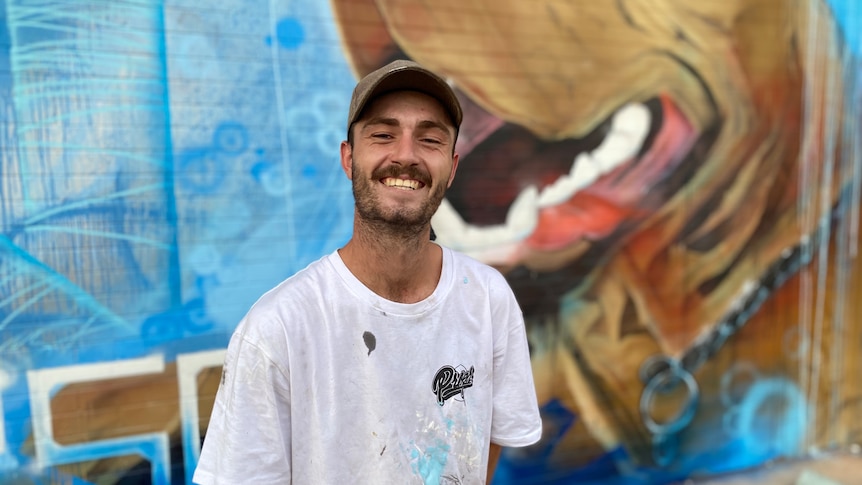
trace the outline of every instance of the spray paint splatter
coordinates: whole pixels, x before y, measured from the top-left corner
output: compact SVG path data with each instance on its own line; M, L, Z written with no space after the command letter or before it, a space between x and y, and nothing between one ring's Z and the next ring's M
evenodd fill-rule
M414 473L418 474L422 479L424 484L439 484L448 459L450 448L448 444L438 440L437 446L433 446L421 451L417 448L412 451L411 456L413 462L412 466Z
M371 352L375 350L376 346L376 338L373 333L367 331L363 333L363 340L365 344L368 349L368 355L370 356Z

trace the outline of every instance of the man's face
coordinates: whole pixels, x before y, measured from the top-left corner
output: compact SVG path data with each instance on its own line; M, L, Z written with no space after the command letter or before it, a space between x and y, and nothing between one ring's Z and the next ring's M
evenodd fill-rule
M361 118L353 127L353 146L342 142L341 152L343 168L352 182L358 217L364 220L383 222L394 225L419 227L427 225L440 204L457 168L458 154L453 154L455 130L441 105L432 97L414 91L399 91L384 95L372 101Z

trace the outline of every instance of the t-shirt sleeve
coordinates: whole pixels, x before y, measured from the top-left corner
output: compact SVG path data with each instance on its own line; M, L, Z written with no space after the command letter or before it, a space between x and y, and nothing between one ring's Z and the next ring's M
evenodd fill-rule
M286 370L276 365L270 355L257 343L238 331L232 337L226 354L221 383L216 396L210 421L193 481L201 485L254 483L270 483L289 484L291 480L290 448L291 444L289 376Z
M508 285L503 281L502 297L494 314L496 319L493 384L494 388L494 397L491 436L491 442L508 447L520 447L535 443L541 438L542 424L538 406L524 321L521 311Z

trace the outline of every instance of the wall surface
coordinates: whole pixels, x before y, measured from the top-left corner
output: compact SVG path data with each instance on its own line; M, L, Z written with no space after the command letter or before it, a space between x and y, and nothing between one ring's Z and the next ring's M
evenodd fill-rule
M352 195L337 160L349 98L356 77L397 58L413 58L450 78L465 106L458 175L433 223L439 241L493 265L506 275L524 309L545 430L541 442L529 448L506 450L494 483L656 484L723 473L826 450L845 450L862 441L862 293L859 221L862 192L862 91L859 84L862 10L853 0L699 0L551 0L520 2L445 0L223 0L0 0L0 483L190 483L230 334L249 306L267 289L348 240L352 225Z

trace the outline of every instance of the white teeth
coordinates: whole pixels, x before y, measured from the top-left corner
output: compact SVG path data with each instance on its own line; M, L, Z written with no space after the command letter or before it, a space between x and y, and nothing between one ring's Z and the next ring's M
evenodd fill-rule
M609 133L598 147L591 153L581 153L575 158L569 173L560 177L553 183L547 186L539 193L535 186L526 187L512 204L507 214L505 224L483 227L474 226L466 223L445 198L431 221L440 243L489 263L504 262L517 249L517 243L531 234L538 223L538 211L542 208L555 206L568 200L579 191L593 184L598 178L625 163L637 155L650 129L651 119L649 110L643 104L629 104L620 109L612 118Z
M577 192L595 182L598 178L625 163L636 155L649 131L650 125L650 112L644 105L630 104L619 110L612 118L610 130L600 145L591 154L581 153L576 157L569 174L562 176L553 183L543 189L539 198L539 208L550 207L567 201Z
M612 120L612 126L611 131L629 134L629 135L641 138L638 144L642 143L649 130L651 119L651 115L648 108L642 104L628 104L616 112Z
M581 153L576 158L574 163L570 171L569 177L573 182L576 187L576 190L587 186L593 183L601 174L600 166L595 162L589 154Z
M504 224L485 227L478 227L466 223L448 201L444 199L432 219L431 223L440 244L472 255L478 254L487 248L519 241L531 234L537 225L538 217L538 208L537 203L538 191L533 185L522 191L510 207Z
M608 172L619 166L635 156L642 145L649 131L651 118L648 109L643 105L627 105L621 109L613 116L610 131L598 148L591 153L592 159L596 161L604 172Z
M635 154L639 145L633 144L629 135L611 132L605 139L601 146L596 149L591 155L596 164L605 173L609 172L622 164Z
M408 180L392 178L387 178L383 181L386 186L393 187L399 187L407 189L418 189L419 185L418 181L412 180Z
M550 207L565 202L575 193L579 190L593 183L601 175L601 171L589 155L585 153L581 153L576 157L569 174L562 176L553 183L543 189L538 201L539 208Z
M532 233L538 221L538 189L534 186L529 186L523 190L509 208L506 219L506 225L509 230L508 232L520 240Z

